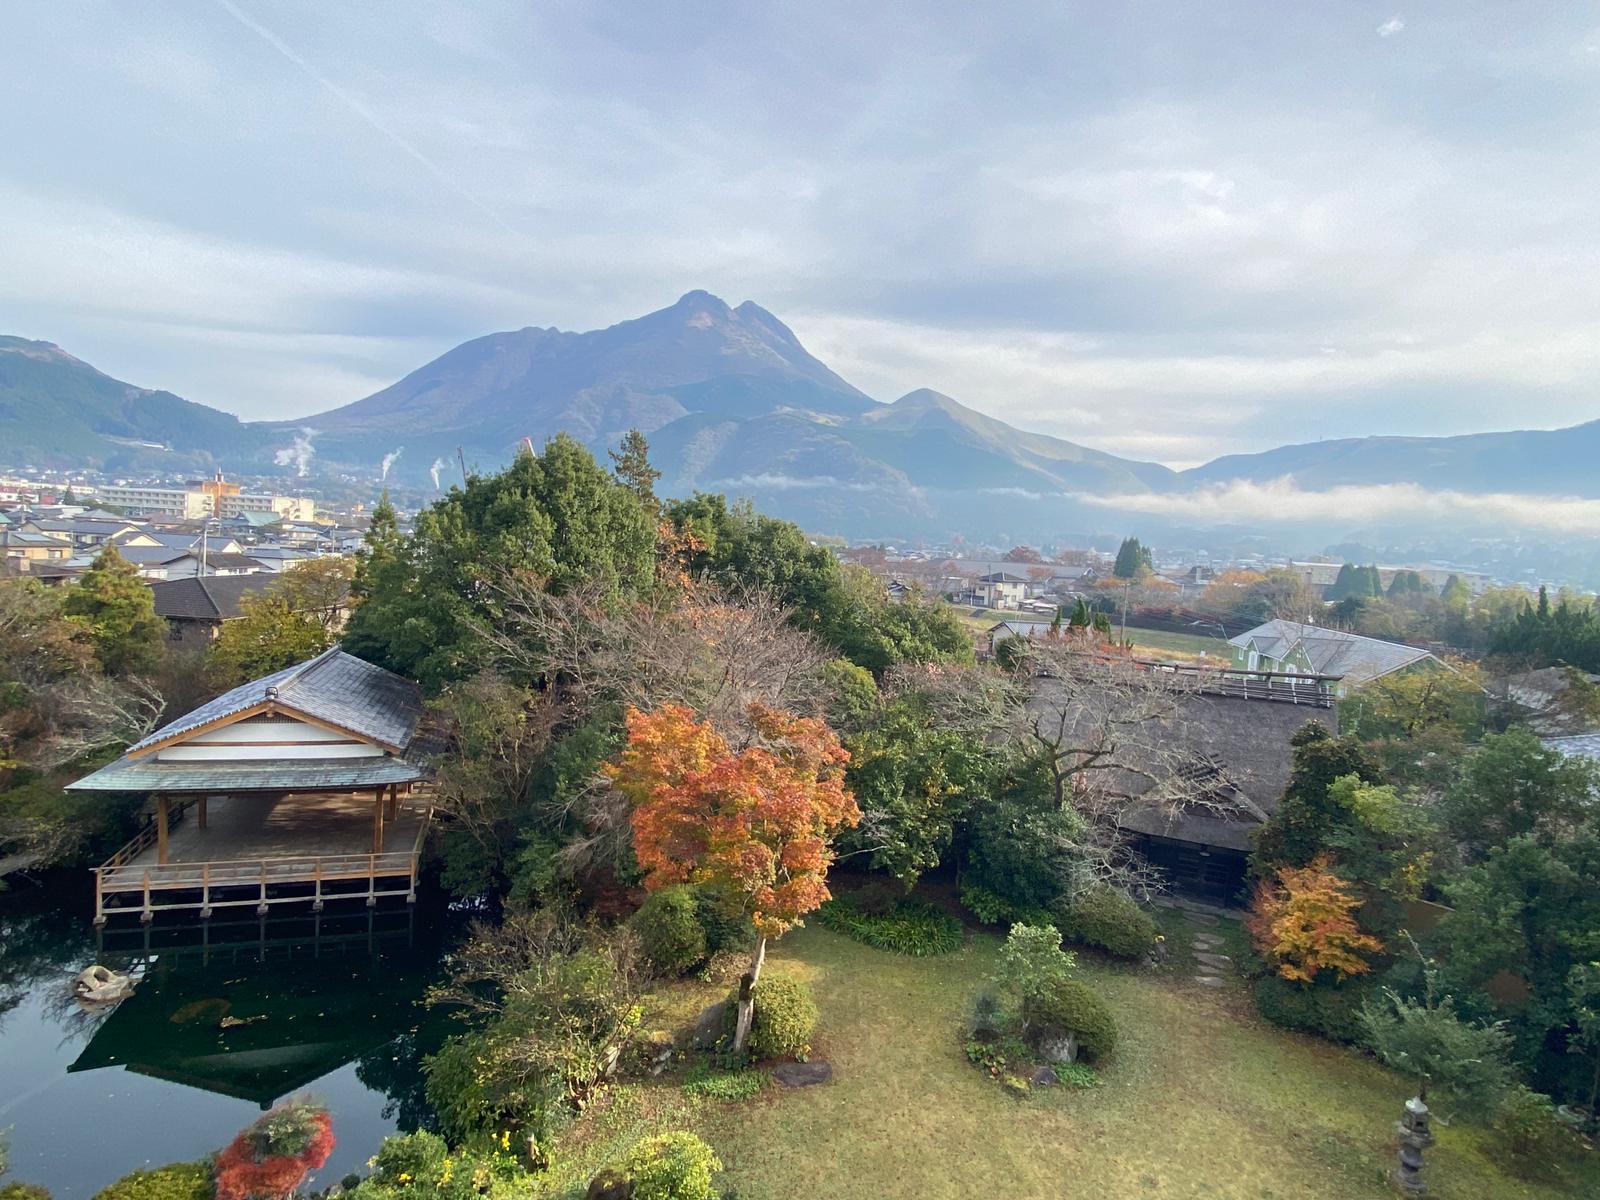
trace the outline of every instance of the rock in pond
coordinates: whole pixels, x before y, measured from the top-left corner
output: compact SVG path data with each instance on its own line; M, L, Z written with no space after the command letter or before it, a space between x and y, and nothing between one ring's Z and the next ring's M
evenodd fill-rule
M806 1063L786 1062L772 1068L772 1078L785 1087L797 1088L813 1086L828 1082L831 1078L832 1070L830 1063L823 1061L811 1061Z

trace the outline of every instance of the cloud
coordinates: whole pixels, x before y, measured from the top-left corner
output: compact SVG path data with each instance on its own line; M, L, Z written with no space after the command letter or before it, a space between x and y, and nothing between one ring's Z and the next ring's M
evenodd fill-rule
M1302 490L1287 479L1266 483L1237 481L1176 494L1075 494L1072 499L1084 505L1175 519L1205 525L1241 523L1280 524L1336 522L1349 525L1376 523L1513 528L1579 535L1600 534L1600 500L1575 497L1554 497L1513 494L1469 494L1447 490L1430 490L1414 484L1339 487L1323 490Z
M862 492L870 492L887 490L880 484L844 481L828 476L809 476L801 477L772 473L760 473L710 481L706 486L711 489L738 492L750 490L842 490Z
M1380 38L1391 38L1405 29L1405 22L1397 15L1386 21L1375 30Z

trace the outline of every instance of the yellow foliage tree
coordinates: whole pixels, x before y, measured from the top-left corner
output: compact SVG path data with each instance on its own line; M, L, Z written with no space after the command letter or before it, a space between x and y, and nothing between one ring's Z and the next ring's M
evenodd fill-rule
M1329 857L1323 853L1302 868L1280 867L1274 881L1263 881L1258 887L1245 925L1257 949L1284 979L1310 984L1324 971L1331 971L1339 981L1371 970L1366 956L1383 950L1382 941L1361 931L1351 913L1361 904L1346 882L1331 870Z

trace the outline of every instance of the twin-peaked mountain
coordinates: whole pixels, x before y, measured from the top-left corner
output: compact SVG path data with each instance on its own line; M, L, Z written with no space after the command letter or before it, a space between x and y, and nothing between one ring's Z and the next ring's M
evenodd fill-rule
M631 427L647 433L666 494L729 491L819 532L861 535L1047 532L1076 527L1061 511L1070 496L1167 492L1236 479L1264 481L1292 476L1301 487L1407 482L1458 490L1600 495L1593 463L1600 448L1600 422L1572 429L1440 438L1372 438L1325 442L1230 457L1181 473L1013 427L924 388L885 405L865 395L808 352L782 321L750 301L733 308L706 292L691 292L668 308L607 328L583 333L532 327L471 339L365 399L294 422L248 423L172 395L122 384L47 343L0 337L0 465L100 466L125 474L210 468L252 472L334 471L431 489L456 477L458 448L470 468L491 469L509 460L525 437L537 446L558 432L570 433L602 456Z

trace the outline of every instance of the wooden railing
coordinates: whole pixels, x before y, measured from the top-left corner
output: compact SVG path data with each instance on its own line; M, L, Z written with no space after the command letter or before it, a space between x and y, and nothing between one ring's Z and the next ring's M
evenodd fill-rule
M431 818L431 806L425 803L414 843L410 850L328 855L276 856L268 858L136 865L131 860L152 844L137 837L94 872L96 877L95 925L103 924L112 911L137 911L148 922L156 910L197 910L206 918L217 908L252 906L263 915L272 904L309 903L319 912L326 900L364 898L371 907L380 897L403 896L409 901L415 901L418 866ZM311 884L311 892L275 896L269 889L286 884ZM324 891L324 884L346 884L363 880L367 883L366 889ZM378 879L404 879L402 886L378 888ZM108 902L115 896L139 896L137 904ZM198 900L169 895L198 892Z
M133 861L142 853L157 843L159 836L158 818L153 814L146 817L134 837L119 849L103 864L104 868L121 867ZM193 801L184 801L170 807L168 818L169 829L180 822Z

